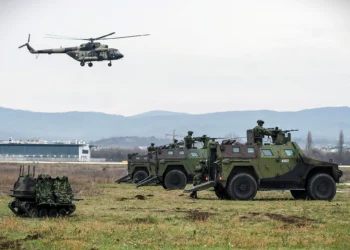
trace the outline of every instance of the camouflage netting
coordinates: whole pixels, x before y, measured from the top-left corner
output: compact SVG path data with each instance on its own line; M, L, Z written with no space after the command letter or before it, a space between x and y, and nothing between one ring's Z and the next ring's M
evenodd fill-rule
M73 198L73 194L72 189L69 182L68 181L68 177L64 176L62 177L57 177L54 181L53 188L54 186L54 194L57 203L71 203Z
M37 199L39 203L51 203L49 204L58 203L72 203L73 195L71 187L66 176L54 178L56 179L52 179L50 175L39 175L37 179L36 188L36 193Z

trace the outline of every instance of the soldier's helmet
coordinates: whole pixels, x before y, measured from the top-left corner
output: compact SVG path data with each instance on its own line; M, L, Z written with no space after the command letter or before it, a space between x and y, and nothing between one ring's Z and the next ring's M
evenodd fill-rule
M154 146L155 144L156 143L151 143L151 146Z
M174 139L174 143L177 143L179 141L176 139Z
M264 121L263 120L259 120L256 122L260 125L264 124Z
M193 131L188 131L188 135L192 135L193 133Z

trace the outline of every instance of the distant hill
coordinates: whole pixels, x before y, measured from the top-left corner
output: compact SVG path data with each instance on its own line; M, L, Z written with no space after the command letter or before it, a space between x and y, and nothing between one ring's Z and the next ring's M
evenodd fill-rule
M194 136L205 134L212 136L224 136L230 133L244 137L247 129L255 126L258 119L265 119L265 127L273 127L278 126L284 129L299 129L299 132L293 132L293 138L306 138L307 132L311 131L314 139L333 141L337 140L340 128L344 130L345 141L349 141L350 131L350 107L329 107L325 108L310 109L294 112L279 112L266 110L254 111L232 111L193 115L189 114L160 111L149 112L129 117L93 112L46 113L0 108L0 139L6 139L10 136L19 139L38 137L48 140L59 140L82 139L86 141L95 141L103 138L133 136L144 137L154 136L158 138L164 138L166 133L171 133L174 128L177 132L183 134L190 130L194 131Z

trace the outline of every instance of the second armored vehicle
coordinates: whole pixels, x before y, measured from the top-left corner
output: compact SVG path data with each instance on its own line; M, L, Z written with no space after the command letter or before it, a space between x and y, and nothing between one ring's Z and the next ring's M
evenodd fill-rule
M146 154L130 153L132 154L128 154L127 175L122 177L114 182L119 183L137 183L142 181L147 178L150 174L150 160L151 160L147 154Z

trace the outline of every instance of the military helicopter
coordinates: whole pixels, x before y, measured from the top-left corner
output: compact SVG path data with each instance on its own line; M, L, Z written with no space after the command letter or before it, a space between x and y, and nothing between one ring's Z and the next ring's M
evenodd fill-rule
M28 42L18 47L20 49L25 46L26 46L30 53L35 54L57 54L62 53L66 54L76 60L79 61L81 66L85 66L85 63L88 62L88 66L92 68L93 64L92 61L109 61L108 66L112 66L112 60L116 60L120 59L125 56L116 49L112 48L108 48L108 45L103 44L94 41L103 40L119 39L126 38L130 38L144 36L148 36L149 34L134 35L128 36L119 37L115 37L107 38L112 35L116 33L114 32L95 38L78 38L46 34L46 38L59 39L75 40L79 40L90 41L79 46L75 47L70 47L54 49L38 50L33 49L29 44L30 40L30 33L28 37Z

